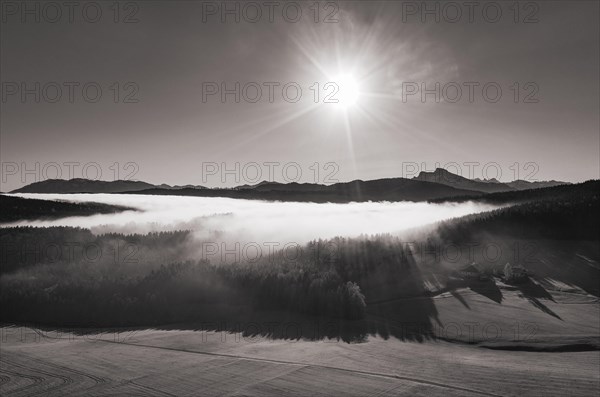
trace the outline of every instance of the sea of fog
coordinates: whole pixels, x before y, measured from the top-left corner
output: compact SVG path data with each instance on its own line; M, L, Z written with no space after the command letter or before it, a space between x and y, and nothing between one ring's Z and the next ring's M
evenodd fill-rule
M396 234L411 229L447 219L490 210L497 208L490 205L472 202L439 204L406 202L370 202L338 204L334 203L276 202L222 198L146 195L108 194L15 194L20 197L77 202L95 202L136 208L139 211L126 211L121 213L71 217L53 220L19 221L9 226L24 225L40 227L57 226L85 227L97 234L112 232L130 234L156 231L191 230L199 239L214 239L244 243L251 242L277 242L283 244L292 242L302 244L315 239L339 236L350 237L386 233Z

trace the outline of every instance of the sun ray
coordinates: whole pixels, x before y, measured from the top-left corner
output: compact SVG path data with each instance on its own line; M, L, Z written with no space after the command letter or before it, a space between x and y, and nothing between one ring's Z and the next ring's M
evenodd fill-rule
M297 46L300 51L318 70L322 75L327 76L326 68L324 68L322 64L313 56L310 53L302 44L301 42L294 37L292 37L292 42Z
M239 148L276 130L287 124L288 124L316 109L320 104L313 104L310 106L297 111L290 115L282 119L277 123L255 134L246 139L241 140L234 145L230 145L227 149L215 154L219 156Z
M349 118L348 111L344 108L343 112L344 126L346 134L348 149L349 154L353 169L352 170L354 176L358 175L357 165L356 162L356 158L353 141L351 124Z

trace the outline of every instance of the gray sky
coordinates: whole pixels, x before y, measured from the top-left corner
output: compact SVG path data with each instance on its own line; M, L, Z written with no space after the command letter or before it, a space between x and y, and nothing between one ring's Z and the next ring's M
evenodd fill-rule
M39 8L40 23L35 23L35 5L43 8L43 3L30 1L34 14L20 15L23 10L3 7L1 31L1 73L2 87L0 153L3 166L3 192L57 174L52 162L60 164L62 178L69 177L67 162L76 162L72 177L81 177L84 164L96 163L86 175L93 178L98 165L105 180L125 177L135 170L134 179L157 183L227 186L254 181L254 169L244 177L244 165L259 163L263 179L296 180L293 170L284 175L284 165L297 162L305 182L326 182L414 175L414 170L433 170L438 163L453 172L458 164L464 177L498 177L503 180L523 179L580 181L599 177L599 3L595 1L554 1L533 3L539 8L521 6L517 17L509 1L498 1L503 13L494 24L495 8L479 3L470 22L466 7L459 23L451 22L456 10L441 9L439 23L429 14L422 23L418 2L339 1L339 10L325 2L318 3L320 11L315 23L315 2L302 1L302 16L294 23L295 8L288 6L285 16L281 0L270 22L266 2L256 2L264 13L256 24L246 20L256 14L242 2L227 2L227 7L240 7L240 23L230 14L223 23L219 12L226 2L176 1L135 1L139 11L121 2L117 24L110 1L98 1L103 14L95 24L82 17L83 2L74 10L72 23L64 7L59 22L51 22L56 10ZM324 104L325 83L335 81L341 90L333 98L347 100L356 82L359 94L355 105ZM219 94L203 97L203 91L210 82L233 88L240 83L240 104L229 94L223 104ZM303 90L299 102L283 97L282 86L293 82ZM440 82L441 103L436 103L434 94L409 93L414 87L432 89ZM94 86L82 95L85 83L97 83L103 96L93 104ZM21 98L22 88L34 89L40 82L40 100L37 104L33 93ZM241 88L252 82L262 87L262 97L254 104L255 85L247 86L246 97ZM232 176L222 175L223 165L232 170L239 163L238 181ZM124 98L137 88L136 103L124 103ZM271 103L266 82L277 83ZM473 101L469 101L468 82L475 83ZM497 102L491 104L497 86L503 90ZM462 88L462 96L452 104L457 85ZM71 104L67 84L76 83ZM53 104L56 83L63 93ZM319 104L314 101L315 83L319 83ZM137 23L122 23L128 13ZM338 22L323 21L330 12ZM88 19L92 19L95 9L89 8ZM445 4L431 1L431 8ZM488 83L487 98L481 90ZM220 169L206 167L214 162Z

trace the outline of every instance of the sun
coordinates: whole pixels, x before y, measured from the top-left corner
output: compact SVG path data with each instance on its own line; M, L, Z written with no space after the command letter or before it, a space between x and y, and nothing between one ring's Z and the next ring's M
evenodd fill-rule
M336 91L334 95L330 98L341 107L345 109L352 106L356 105L360 97L360 89L357 79L351 74L340 74L332 79L332 83L334 83Z

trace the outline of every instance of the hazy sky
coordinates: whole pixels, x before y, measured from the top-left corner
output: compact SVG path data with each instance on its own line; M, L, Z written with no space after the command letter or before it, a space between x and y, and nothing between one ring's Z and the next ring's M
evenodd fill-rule
M440 20L417 9L423 2L338 1L339 9L326 2L298 1L284 9L285 1L275 2L271 22L268 2L255 1L263 15L244 2L162 1L121 2L117 15L111 1L98 1L83 11L84 1L71 12L62 6L60 21L52 22L57 10L32 2L3 2L1 32L1 71L2 89L0 149L4 191L57 174L56 162L63 177L94 177L97 168L102 169L102 179L126 178L134 170L134 178L156 183L227 186L254 181L258 162L263 179L293 180L299 166L304 182L326 182L413 175L414 170L434 170L436 162L452 171L460 165L463 176L498 177L503 180L524 179L580 181L600 177L599 98L599 3L595 1L558 1L522 3L516 15L511 2L479 3L472 13L461 5L462 18L453 24L457 9L440 8ZM329 90L324 83L335 81L341 90L332 97L347 102L356 89L359 93L355 104L322 103ZM240 82L240 104L230 93L223 104L220 94L202 96L208 88L233 88ZM238 24L232 15L221 16L223 7L240 8ZM434 90L440 82L440 103L433 93L421 98L421 88ZM238 182L232 174L223 175L223 166L232 169L239 163ZM295 23L296 4L301 4L302 14ZM296 87L302 90L301 98L293 103ZM319 83L319 103L315 103L315 83ZM273 83L273 102L269 97L268 82ZM38 104L35 97L35 83L40 83ZM431 1L429 7L442 7L446 3ZM103 15L93 22L98 4ZM93 103L97 86L103 95ZM498 4L503 13L494 24ZM253 104L259 86L263 95ZM124 103L128 94L138 103ZM23 3L34 11L23 14ZM499 86L503 93L492 103ZM455 100L458 86L463 96ZM469 101L469 83L474 95ZM287 98L281 88L287 84Z

